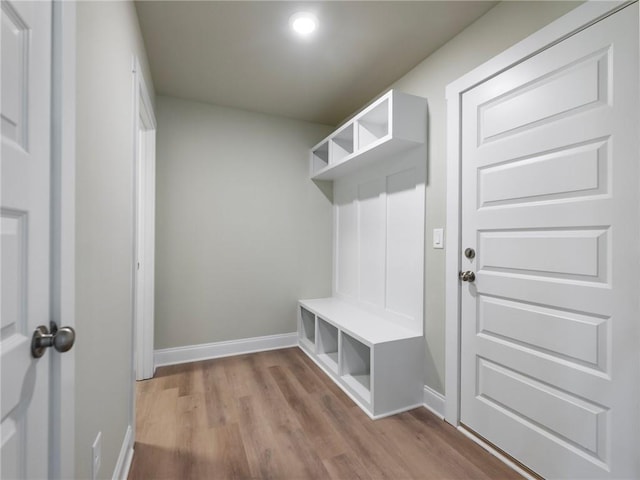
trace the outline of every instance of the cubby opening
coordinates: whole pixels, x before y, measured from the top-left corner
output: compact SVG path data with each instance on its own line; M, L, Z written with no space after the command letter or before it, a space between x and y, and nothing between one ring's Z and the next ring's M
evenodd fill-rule
M371 362L370 347L356 339L342 332L342 375L344 380L350 388L354 391L364 400L368 403L371 397L370 377L371 371Z
M312 151L312 165L313 173L317 172L328 166L329 162L329 143L325 142Z
M302 307L301 308L301 339L307 342L309 346L313 348L315 344L315 315L311 312Z
M365 114L357 121L358 135L358 150L366 149L365 148L389 134L389 99L384 101L370 111Z
M339 360L338 347L338 328L318 317L318 335L317 352L319 360L332 370L338 373L338 364Z
M330 148L331 150L331 164L338 163L345 158L354 153L354 127L352 122L331 138Z

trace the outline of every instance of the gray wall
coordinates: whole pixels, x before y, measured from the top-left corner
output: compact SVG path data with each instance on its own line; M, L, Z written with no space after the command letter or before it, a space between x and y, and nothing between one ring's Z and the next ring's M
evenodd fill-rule
M418 65L411 71L394 83L392 87L408 93L419 95L427 98L429 107L429 131L428 176L426 192L425 257L425 333L427 348L426 384L440 393L444 393L445 351L445 251L432 249L432 229L445 226L446 212L446 112L445 89L449 83L576 7L580 2L518 2L502 2Z
M330 127L160 96L157 100L156 291L155 348L159 349L293 332L296 328L296 299L331 295L332 223L331 202L308 177L308 149L329 133Z
M135 9L131 2L109 2L77 2L77 60L76 257L76 325L78 341L74 349L76 358L76 446L76 478L91 478L91 446L98 432L103 434L102 461L99 478L111 478L129 421L129 402L132 386L132 252L133 238L132 225L133 119L131 62L134 54L140 58L148 83L150 78Z

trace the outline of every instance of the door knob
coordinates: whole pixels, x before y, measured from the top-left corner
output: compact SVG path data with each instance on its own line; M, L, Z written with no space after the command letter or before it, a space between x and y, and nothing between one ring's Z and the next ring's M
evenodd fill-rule
M474 282L475 278L475 273L472 271L466 271L464 272L460 272L459 275L460 280L466 282Z
M70 327L52 328L52 332L50 333L47 327L42 324L35 329L32 337L31 350L32 356L35 358L39 358L44 355L46 348L53 346L57 351L62 353L71 349L75 341L75 333L74 329Z

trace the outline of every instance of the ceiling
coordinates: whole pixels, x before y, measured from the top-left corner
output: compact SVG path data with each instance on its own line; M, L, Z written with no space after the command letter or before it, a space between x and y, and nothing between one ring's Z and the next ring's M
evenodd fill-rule
M137 1L136 6L157 94L171 96L331 125L335 125L368 102L438 48L494 6L498 2L476 1L339 1L314 2L303 1ZM287 25L291 14L301 10L313 12L319 20L319 28L309 39L296 38Z

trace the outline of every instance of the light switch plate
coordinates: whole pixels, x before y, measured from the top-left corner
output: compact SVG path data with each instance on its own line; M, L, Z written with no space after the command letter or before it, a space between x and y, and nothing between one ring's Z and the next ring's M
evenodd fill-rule
M444 247L444 229L442 228L435 228L437 229L433 229L433 248L438 249L443 249Z

